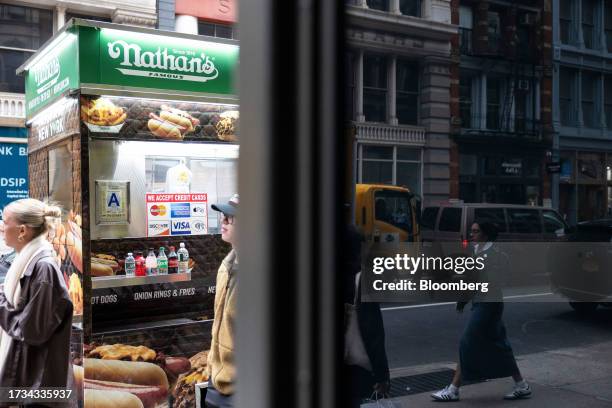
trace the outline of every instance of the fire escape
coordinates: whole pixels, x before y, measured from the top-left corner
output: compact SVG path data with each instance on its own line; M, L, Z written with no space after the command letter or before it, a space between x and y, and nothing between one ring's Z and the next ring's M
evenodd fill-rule
M513 140L519 139L537 142L542 141L540 124L537 118L537 100L536 96L538 55L538 16L534 13L521 11L516 2L506 9L506 13L514 18L516 30L511 30L511 34L502 33L497 35L489 30L487 47L476 47L473 30L460 29L460 49L462 56L480 59L487 72L498 73L504 76L503 85L500 90L499 110L495 112L487 112L486 116L476 113L467 118L462 115L462 136L474 137L486 133L493 134Z

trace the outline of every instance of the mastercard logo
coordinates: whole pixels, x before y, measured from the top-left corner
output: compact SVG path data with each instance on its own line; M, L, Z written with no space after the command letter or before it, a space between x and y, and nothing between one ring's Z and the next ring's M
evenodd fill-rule
M162 216L166 215L167 211L167 210L166 206L162 205L152 205L150 209L150 214L153 216Z

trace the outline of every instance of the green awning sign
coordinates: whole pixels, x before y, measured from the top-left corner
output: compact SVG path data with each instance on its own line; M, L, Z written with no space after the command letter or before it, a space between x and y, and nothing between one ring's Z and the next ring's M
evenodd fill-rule
M69 89L77 89L86 85L102 89L106 86L128 90L146 89L147 93L160 89L160 97L169 90L177 93L229 95L234 94L235 73L238 65L239 49L237 44L224 42L203 41L197 36L187 36L174 33L163 33L157 30L138 29L111 24L76 20L67 29L59 33L17 71L26 71L26 111L28 120L42 108L58 98Z
M29 117L31 113L39 110L50 102L55 100L68 89L78 87L77 56L77 38L73 33L65 32L49 44L53 47L44 50L48 52L38 54L37 58L33 60L32 64L28 69L26 77L26 108Z

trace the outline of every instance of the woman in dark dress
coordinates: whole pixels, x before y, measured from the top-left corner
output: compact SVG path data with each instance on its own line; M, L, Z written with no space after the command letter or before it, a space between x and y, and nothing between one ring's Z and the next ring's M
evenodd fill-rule
M475 245L475 256L486 258L485 267L478 280L489 283L489 291L485 294L478 294L472 298L472 313L460 342L460 360L458 364L451 384L432 395L433 399L439 401L454 401L459 400L459 388L462 380L472 381L507 377L511 376L515 382L513 390L504 395L504 399L514 400L531 397L531 389L522 376L515 360L511 346L508 340L502 317L504 307L501 287L503 266L508 262L507 258L493 242L497 237L497 228L489 222L475 222L471 228L471 238ZM462 312L465 302L460 302L457 309Z

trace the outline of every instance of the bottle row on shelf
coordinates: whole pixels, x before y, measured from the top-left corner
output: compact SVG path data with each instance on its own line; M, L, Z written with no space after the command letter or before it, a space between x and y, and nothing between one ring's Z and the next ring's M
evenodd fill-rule
M184 243L180 243L179 251L175 251L175 246L170 246L167 255L165 247L160 247L157 256L153 248L148 249L148 256L144 257L144 252L137 251L128 253L124 263L124 268L126 276L148 276L163 275L189 272L189 253Z

